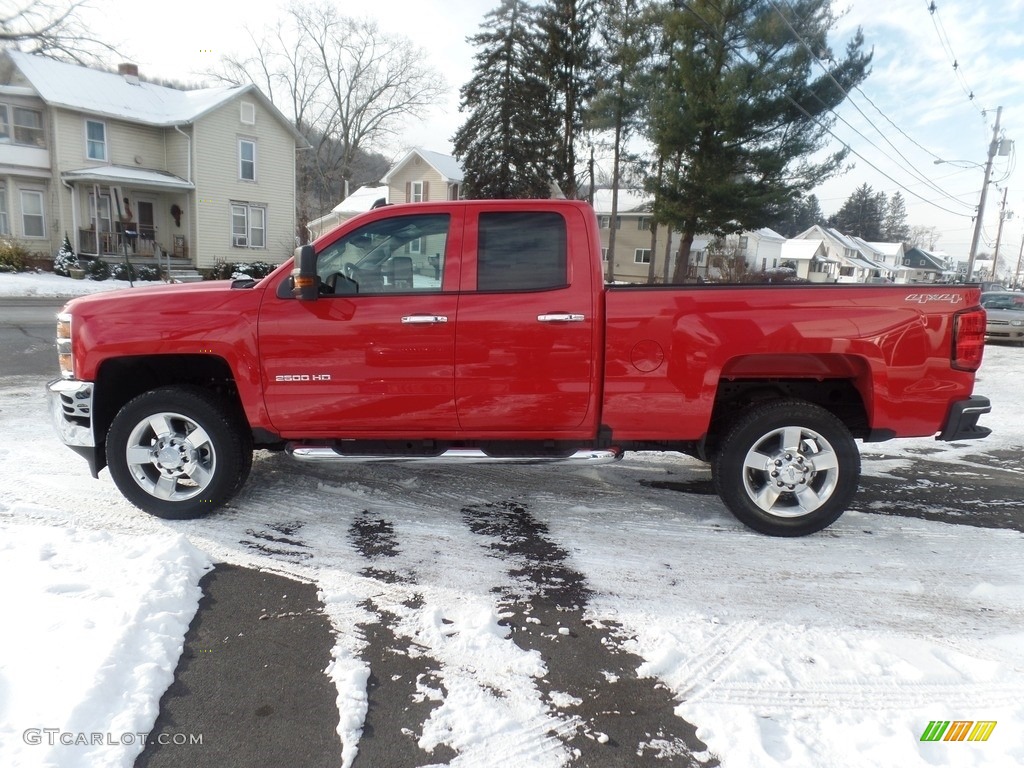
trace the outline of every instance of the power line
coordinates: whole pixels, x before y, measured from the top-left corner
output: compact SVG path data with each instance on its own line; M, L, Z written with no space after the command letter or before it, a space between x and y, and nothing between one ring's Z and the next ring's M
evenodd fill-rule
M783 21L793 35L811 55L813 59L868 124L878 132L886 142L909 167L905 167L891 157L839 114L834 112L838 118L885 157L913 177L946 198L962 205L967 205L936 184L915 166L870 118L863 111L850 94L834 76L829 68L821 62L810 45L794 26L781 9L773 0L769 0L771 7ZM789 9L795 16L796 12L790 3ZM887 119L889 118L878 110Z
M824 131L842 143L843 148L863 161L874 170L902 190L939 210L962 218L970 215L965 213L948 209L924 197L903 184L878 167L866 157L849 145L828 126L812 115L787 92L783 92L783 96L811 121ZM749 66L753 66L744 56L740 50L717 32L713 25L709 22L685 0L676 0L682 8L694 15L710 32L745 64ZM835 110L828 108L829 112L837 118L843 119ZM823 104L823 100L816 96Z
M934 0L926 0L929 13L943 49L949 58L957 79L969 101L985 116L986 110L977 104L975 94L968 84L964 75L958 59L953 49L938 12L938 6Z

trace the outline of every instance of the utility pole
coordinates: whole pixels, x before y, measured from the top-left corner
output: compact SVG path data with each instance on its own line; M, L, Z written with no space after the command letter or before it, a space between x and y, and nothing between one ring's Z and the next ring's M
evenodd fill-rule
M1023 236L1019 253L1018 260L1014 276L1013 288L1016 289L1020 288L1020 275L1022 263L1024 259L1024 238Z
M989 147L983 184L981 192L969 256L966 278L965 282L972 282L973 271L982 229L985 204L993 160L998 148L999 140L999 129L1002 107L998 106L993 133L993 137Z
M1008 188L1004 188L1003 198L1000 206L999 223L997 231L997 236L994 250L992 270L990 280L996 280L1000 244L1004 221L1012 215L1012 212L1007 212L1006 207Z

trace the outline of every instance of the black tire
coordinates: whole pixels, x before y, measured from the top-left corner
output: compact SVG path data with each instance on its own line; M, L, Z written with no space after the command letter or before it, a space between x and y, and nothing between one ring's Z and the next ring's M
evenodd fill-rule
M193 519L210 513L234 496L244 483L252 465L252 439L248 428L237 414L237 408L210 392L196 387L163 387L144 393L124 405L113 420L106 439L106 453L109 470L117 487L130 502L144 511L163 519Z
M720 445L712 464L714 483L719 496L736 518L749 527L766 535L790 537L807 535L826 528L843 514L857 491L860 472L860 455L854 439L844 424L830 412L816 405L801 400L780 400L751 406L732 423Z

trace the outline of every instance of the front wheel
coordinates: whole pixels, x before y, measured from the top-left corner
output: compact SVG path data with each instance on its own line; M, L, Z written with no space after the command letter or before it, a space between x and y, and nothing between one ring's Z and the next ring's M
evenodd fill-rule
M252 463L252 443L248 430L234 414L234 409L210 392L193 387L164 387L143 394L128 402L114 418L106 439L107 460L111 475L119 490L132 504L149 513L165 519L190 519L209 513L230 499L244 483Z
M717 492L730 511L743 523L754 530L773 536L802 536L822 530L841 516L856 493L860 472L860 455L854 440L846 426L830 412L814 404L797 400L781 400L752 406L735 421L722 441L713 462L713 475Z

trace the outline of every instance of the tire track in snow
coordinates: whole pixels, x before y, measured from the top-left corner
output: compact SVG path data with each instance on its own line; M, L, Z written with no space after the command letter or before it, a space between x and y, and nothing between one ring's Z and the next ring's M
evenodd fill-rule
M539 651L547 666L547 675L537 683L551 711L568 715L575 723L575 730L561 734L575 757L574 764L607 766L686 765L718 765L717 760L708 755L693 726L674 715L676 701L665 685L636 675L642 659L620 648L607 625L587 622L582 614L592 594L585 577L568 565L569 554L549 537L548 529L529 512L526 506L515 502L467 506L462 513L471 531L489 540L488 548L505 560L515 583L504 589L505 623L511 628L513 640L522 648Z
M395 633L400 620L396 614L381 607L372 597L360 605L375 618L358 626L366 642L363 659L371 668L367 683L368 706L356 757L352 766L416 766L431 762L448 762L457 754L445 745L439 745L429 752L420 748L418 742L420 728L435 707L421 691L426 683L441 686L438 677L440 664L426 653L426 648L410 648ZM415 587L415 575L385 566L387 561L396 557L400 551L393 524L382 517L364 511L353 520L349 528L349 539L368 564L359 573L386 584ZM406 607L415 610L423 604L417 595L405 600Z

